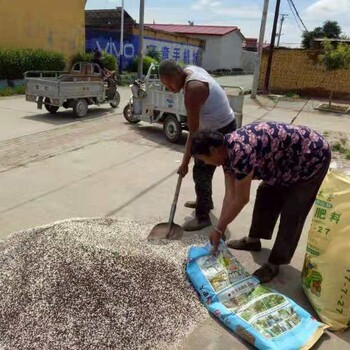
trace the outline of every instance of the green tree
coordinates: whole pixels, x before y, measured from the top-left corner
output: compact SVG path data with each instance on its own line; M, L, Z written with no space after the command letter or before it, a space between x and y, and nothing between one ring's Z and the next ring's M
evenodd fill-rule
M309 49L311 45L311 41L316 38L323 38L324 36L323 28L321 27L317 27L312 31L304 31L302 37L302 47L305 49Z
M329 106L331 106L334 91L335 81L335 71L342 69L350 69L350 45L339 43L338 45L334 45L329 41L323 43L324 53L321 57L321 61L325 70L331 73L331 77L333 89L331 90L329 100Z
M328 38L335 39L339 39L342 32L342 28L340 26L337 21L333 21L327 20L329 21L324 22L323 27L323 31L326 37Z
M321 38L339 39L342 32L342 30L340 26L337 21L331 21L329 20L324 22L322 27L317 27L312 31L304 31L302 35L302 46L305 50L310 48L312 39Z
M160 63L159 62L153 58L149 56L144 56L143 61L143 74L146 75L152 63L156 65ZM138 66L139 60L138 55L137 58L136 56L128 67L128 71L131 72L137 72L138 70Z
M161 60L161 55L160 51L154 48L153 48L147 52L146 56L148 56L157 61L158 62L162 61Z
M102 53L102 60L106 68L109 70L118 72L118 65L116 57L104 51ZM91 62L91 61L94 57L94 53L90 52L78 52L78 53L74 55L71 59L71 67L74 63L79 62Z

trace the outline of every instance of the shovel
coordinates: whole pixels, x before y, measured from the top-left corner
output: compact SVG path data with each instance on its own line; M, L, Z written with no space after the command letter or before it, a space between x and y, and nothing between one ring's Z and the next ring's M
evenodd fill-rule
M160 223L153 227L148 237L149 240L159 240L164 239L177 240L181 239L183 235L183 231L182 227L174 223L173 221L175 214L178 198L182 181L182 175L179 175L177 183L174 197L170 212L169 221L164 223Z

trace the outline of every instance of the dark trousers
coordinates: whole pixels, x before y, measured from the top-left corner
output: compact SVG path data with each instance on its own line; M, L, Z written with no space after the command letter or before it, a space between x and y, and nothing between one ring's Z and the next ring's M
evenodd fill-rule
M202 161L196 158L193 168L193 179L195 183L196 198L196 216L199 220L203 220L209 217L210 208L213 206L212 197L212 180L216 167L216 166L206 164ZM236 122L235 120L230 123L224 127L217 131L224 135L233 132L236 128Z
M253 238L271 239L276 222L280 215L280 223L276 239L272 250L269 257L269 262L277 265L289 263L293 256L300 238L306 218L316 198L318 191L327 172L330 164L331 154L324 164L322 168L312 177L308 181L288 186L272 186L262 182L258 188L253 212L253 216L249 236Z
M117 88L117 83L115 79L110 77L110 78L107 79L108 86L107 95L107 99L109 99L111 100L115 98L115 96Z

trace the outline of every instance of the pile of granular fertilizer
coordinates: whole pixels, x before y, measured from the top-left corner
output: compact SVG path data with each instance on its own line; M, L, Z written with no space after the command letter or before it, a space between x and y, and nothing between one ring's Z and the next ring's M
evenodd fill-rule
M0 349L9 350L100 349L164 349L175 348L179 343L207 314L187 280L184 273L184 263L189 245L203 243L204 236L192 235L181 241L175 241L164 244L150 244L146 238L153 225L109 219L75 219L17 233L0 242Z

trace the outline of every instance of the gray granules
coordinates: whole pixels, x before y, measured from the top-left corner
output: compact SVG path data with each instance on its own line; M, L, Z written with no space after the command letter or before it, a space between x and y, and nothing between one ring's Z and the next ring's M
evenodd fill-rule
M0 350L110 349L160 349L175 348L207 314L186 279L184 272L184 263L189 245L204 243L205 236L192 235L181 241L155 245L147 242L146 237L153 225L107 219L82 219L65 221L48 226L17 233L0 243Z

